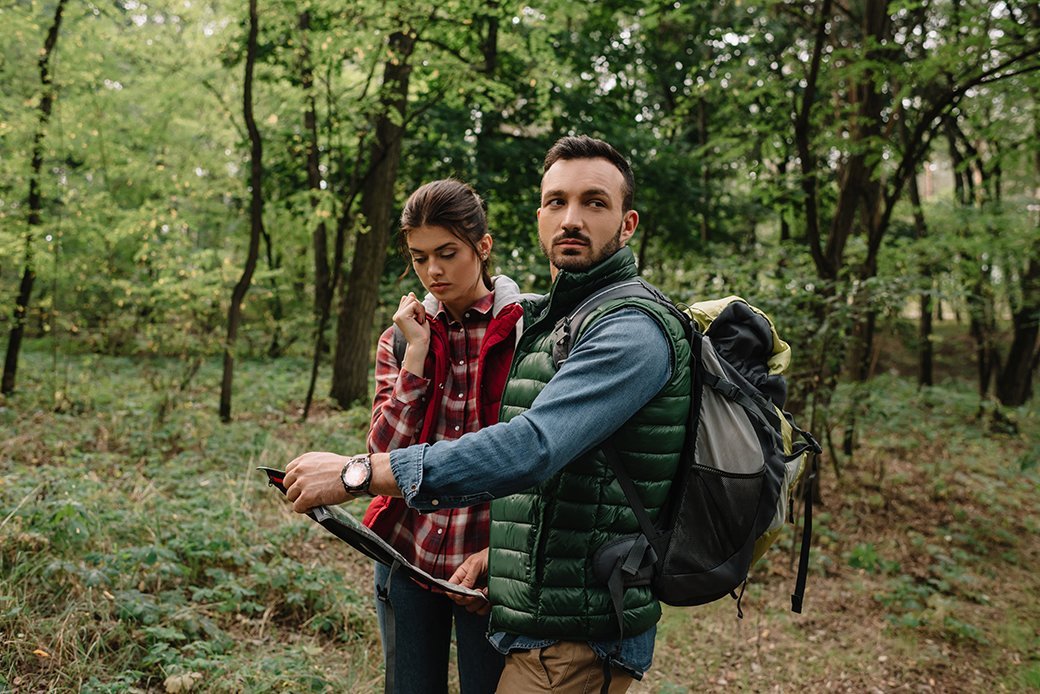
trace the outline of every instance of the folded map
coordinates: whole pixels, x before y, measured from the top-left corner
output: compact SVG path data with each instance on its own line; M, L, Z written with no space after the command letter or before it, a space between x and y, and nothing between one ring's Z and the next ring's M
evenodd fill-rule
M367 556L388 566L398 565L395 571L402 571L424 586L447 592L473 597L486 598L481 591L456 584L435 577L411 563L383 539L339 506L326 506L322 505L311 509L306 514L337 537ZM257 468L266 473L270 484L285 494L286 490L283 484L285 472L267 467Z

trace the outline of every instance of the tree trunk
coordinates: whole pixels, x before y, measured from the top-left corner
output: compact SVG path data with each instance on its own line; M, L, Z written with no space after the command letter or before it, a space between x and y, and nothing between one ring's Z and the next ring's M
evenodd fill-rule
M1033 376L1040 358L1040 280L1040 215L1038 215L1037 229L1026 269L1021 279L1022 296L1020 305L1013 312L1013 336L1007 359L997 381L997 396L1001 403L1007 406L1018 406L1026 403L1033 395ZM1034 153L1034 165L1040 181L1040 149ZM1040 138L1040 116L1034 120L1035 135ZM1040 203L1040 185L1035 192L1035 197ZM1040 24L1040 11L1036 11L1038 20Z
M304 128L307 138L306 163L308 187L311 192L310 203L312 211L317 210L320 202L318 193L321 189L320 161L316 109L316 100L313 89L313 67L311 63L308 41L308 35L310 28L310 11L300 12L298 23L300 34L300 61L301 83L305 95ZM331 279L328 255L327 225L324 219L318 219L315 223L312 239L315 273L314 312L317 317L328 302L326 298L331 290Z
M49 62L55 50L66 0L59 0L38 63L41 85L41 93L37 128L34 136L27 203L28 213L23 271L16 300L0 386L0 393L7 396L15 390L18 361L35 277L33 242L34 244L34 228L41 225L42 198L40 188L40 176L43 160L43 144L46 130L53 109L54 93Z
M711 231L709 220L711 213L711 176L708 157L702 157L700 163L701 174L700 179L700 201L698 215L699 237L703 248L711 239ZM708 111L709 107L705 98L698 98L697 103L697 127L698 147L705 147L708 140Z
M326 222L322 218L316 220L312 237L312 246L314 258L314 301L315 331L311 375L302 415L303 419L307 418L312 402L319 367L326 348L325 334L331 307L333 285L328 256L328 239ZM309 51L310 11L304 11L299 14L298 25L300 32L300 62L301 84L305 94L304 128L307 138L306 164L308 187L311 192L310 203L312 211L316 211L320 203L318 192L321 188L320 160L313 72Z
M812 112L815 105L822 57L828 37L827 29L833 0L822 0L816 19L817 25L810 65L800 106L794 120L795 141L801 168L800 184L802 188L806 235L818 277L825 280L834 280L837 276L838 268L832 267L822 250L819 208L819 165L812 148Z
M493 162L498 161L495 151L499 140L502 121L502 108L497 102L500 98L491 93L485 93L483 101L479 107L482 114L479 133L477 134L475 163L477 175L475 186L486 195L493 192L497 189ZM478 47L484 60L480 72L489 80L494 80L498 65L499 6L498 0L487 0L483 8L474 18L473 26L485 28Z
M272 359L281 356L285 350L294 340L290 339L287 343L282 343L281 328L281 322L284 317L284 309L278 283L276 271L281 268L281 255L275 252L270 234L262 226L261 233L268 267L272 272L271 283L272 281L271 317L273 321L273 327L271 339L267 351L267 356Z
M787 205L789 200L788 193L784 192L784 204L781 209L779 217L779 239L782 244L791 240L791 228L789 218L790 211ZM788 160L785 152L784 157L779 161L778 166L779 177L786 192L787 186ZM785 263L786 257L781 258L781 264Z
M920 312L918 366L918 382L920 386L932 386L934 382L933 364L934 360L932 291L934 287L933 269L929 260L925 260L921 267L923 290L919 297ZM919 241L927 237L927 226L923 213L917 177L912 175L908 181L910 201L911 199L916 237Z
M1040 241L1034 241L1033 256L1022 279L1023 296L1020 308L1013 313L1013 338L1005 363L997 379L996 394L1001 403L1007 406L1018 406L1026 403L1032 396L1032 380L1040 350L1040 273Z
M868 280L876 276L878 251L883 230L883 197L876 164L871 162L863 147L853 149L841 178L836 212L831 226L825 253L831 266L839 268L844 264L844 250L855 228L855 217L859 215L862 228L868 230L868 254L859 272L861 283L853 299L862 312L853 324L849 366L858 381L866 381L870 376L877 313ZM881 136L882 99L873 70L867 70L851 85L849 97L857 106L856 126L852 133L852 141L865 142L877 139ZM885 0L868 0L864 5L862 24L864 38L877 46L883 44L890 32L891 26ZM869 50L867 58L880 63L883 59L877 48Z
M1001 372L1001 354L997 339L997 311L993 280L993 270L983 251L974 258L978 266L978 275L974 278L967 299L967 306L970 323L970 333L975 343L979 401L986 399L997 375ZM951 152L963 149L962 166L965 173L965 198L962 202L968 206L983 207L992 201L990 194L992 190L983 155L961 128L955 117L944 119L944 124L950 144Z
M971 198L969 194L970 175L965 169L964 161L956 141L954 130L951 124L953 120L953 116L946 116L943 121L953 172L954 187L956 200L962 205L968 205Z
M394 32L389 38L390 59L385 63L382 87L383 107L375 125L375 137L371 149L372 172L362 187L361 210L368 228L367 233L359 233L349 276L339 309L336 349L334 358L331 396L342 408L367 398L373 320L379 297L379 284L384 266L391 225L391 213L394 203L394 189L400 157L411 68L409 60L417 39L412 32Z
M254 119L252 98L253 74L257 52L258 21L257 0L249 0L249 27L244 78L243 114L249 136L251 151L250 183L251 187L250 218L250 239L243 273L233 289L228 314L227 335L224 348L223 374L220 397L219 410L220 419L224 422L231 421L231 402L234 366L234 350L241 317L241 306L256 268L261 238L264 234L262 215L263 211L262 181L263 177L262 142Z

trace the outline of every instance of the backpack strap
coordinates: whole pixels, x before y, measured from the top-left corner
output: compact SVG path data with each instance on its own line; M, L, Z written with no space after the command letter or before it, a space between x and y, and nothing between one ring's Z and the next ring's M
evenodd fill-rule
M588 316L607 301L625 298L642 298L651 300L671 308L679 315L683 315L658 290L640 278L633 278L608 285L589 296L567 315L557 321L551 336L552 342L552 356L554 368L558 370L569 354L575 340ZM685 318L684 325L689 324L689 319Z
M796 581L795 590L791 597L791 611L801 614L807 577L812 533L812 514L813 498L812 489L818 470L818 456L823 450L812 436L806 432L802 432L812 452L812 466L809 474L804 480L804 511L803 526L798 571Z
M617 556L611 569L606 583L618 626L618 636L613 652L605 657L603 663L604 682L601 688L601 694L608 694L611 680L611 657L619 657L624 636L624 591L627 586L649 581L647 571L656 563L659 555L655 546L660 541L660 532L654 526L640 498L633 482L622 466L619 454L613 442L607 440L601 448L639 523L642 533L636 536L626 552Z
M649 572L663 554L665 539L650 517L640 497L633 481L624 468L615 444L609 437L599 447L619 484L642 531L620 554L613 556L606 582L618 625L618 639L616 653L620 653L620 646L623 635L624 588L629 585L646 584L649 580ZM653 301L669 309L679 320L691 342L691 357L694 341L699 334L693 327L689 317L678 310L664 294L641 278L637 277L608 285L590 295L567 315L558 320L551 335L553 366L558 370L568 357L575 340L588 317L598 308L608 301L627 298L638 298ZM609 686L610 678L610 657L604 659L604 693Z
M390 599L391 585L394 573L401 565L397 560L391 565L385 583L376 585L377 598L384 606L386 612L384 640L385 671L384 680L384 690L386 694L391 694L395 691L396 669L396 641L394 608Z
M403 362L404 356L407 346L407 341L400 328L395 324L393 327L393 331L392 352L399 367Z
M602 444L601 449L623 492L638 522L643 535L644 535L655 555L650 563L656 562L657 556L663 556L663 547L659 546L661 531L655 527L644 506L633 481L624 468L620 460L620 456L614 443L609 440Z

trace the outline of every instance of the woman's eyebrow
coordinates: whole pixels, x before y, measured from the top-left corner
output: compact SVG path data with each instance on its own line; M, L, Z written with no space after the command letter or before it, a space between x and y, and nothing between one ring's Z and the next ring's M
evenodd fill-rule
M457 243L456 241L449 241L433 249L431 252L435 253L443 250L450 247L455 247ZM424 254L428 252L424 250L412 247L409 247L409 251L414 254Z

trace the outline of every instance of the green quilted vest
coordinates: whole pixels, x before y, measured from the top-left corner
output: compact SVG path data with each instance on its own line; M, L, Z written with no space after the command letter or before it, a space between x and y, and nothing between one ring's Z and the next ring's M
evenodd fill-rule
M598 449L570 462L561 471L535 488L491 502L489 593L493 605L490 630L558 640L616 639L617 621L608 592L591 574L591 558L597 549L613 539L639 532L639 527L622 490ZM623 462L652 518L656 517L667 496L681 454L690 397L689 346L678 321L663 308L647 300L623 299L606 303L587 318L582 331L602 317L619 308L637 306L660 323L671 341L674 360L671 379L661 391L613 436ZM554 373L550 335L558 320L599 287L638 275L631 250L624 248L586 273L560 272L548 296L525 307L526 329L517 348L499 417L504 422L527 410ZM624 636L633 636L650 628L660 619L661 609L648 588L628 588L624 598Z

